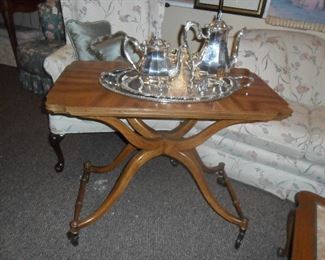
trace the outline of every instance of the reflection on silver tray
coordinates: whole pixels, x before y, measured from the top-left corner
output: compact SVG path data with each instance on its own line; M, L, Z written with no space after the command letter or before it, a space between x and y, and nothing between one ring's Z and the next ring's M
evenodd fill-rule
M253 78L249 76L238 76L234 77L230 76L222 79L216 79L212 77L204 76L199 77L199 79L190 79L190 75L181 75L173 79L165 79L162 77L141 77L138 72L132 69L127 69L125 70L115 70L111 72L102 72L100 78L100 82L106 89L131 97L159 102L171 102L175 103L194 102L203 102L216 100L224 98L230 95L240 88L249 86L253 82Z

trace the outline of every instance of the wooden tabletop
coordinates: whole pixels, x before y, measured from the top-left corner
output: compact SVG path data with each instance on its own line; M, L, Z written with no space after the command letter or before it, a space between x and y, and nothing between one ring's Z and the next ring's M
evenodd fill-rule
M110 117L127 118L131 117L140 118L171 119L195 119L206 120L229 119L244 119L258 121L279 120L288 117L292 112L287 103L262 80L254 74L254 82L251 87L241 89L228 97L217 101L193 103L162 103L133 98L115 93L104 88L99 82L100 73L104 71L110 71L117 68L125 67L125 63L117 62L91 61L75 61L65 69L47 96L46 107L49 113L58 114L63 114L81 117Z

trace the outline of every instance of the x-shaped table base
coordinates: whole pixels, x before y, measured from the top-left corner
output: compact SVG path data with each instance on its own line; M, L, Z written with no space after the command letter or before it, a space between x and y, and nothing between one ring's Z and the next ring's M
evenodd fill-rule
M239 227L239 233L235 243L235 248L239 248L248 225L248 221L244 216L233 188L224 170L224 163L219 163L218 166L210 168L204 165L195 148L203 143L215 133L224 128L234 124L242 123L244 120L219 120L210 125L193 136L185 137L185 134L189 132L197 122L197 120L185 120L180 125L173 129L168 131L157 131L150 127L140 119L133 118L128 120L128 124L123 123L120 119L113 117L89 117L87 118L100 121L112 127L124 136L128 143L119 154L114 161L104 166L95 166L88 162L84 163L84 171L80 183L79 191L75 206L74 217L70 224L70 230L67 234L73 245L78 245L79 230L93 223L103 216L121 196L137 171L147 162L152 159L161 155L166 155L174 162L178 162L184 165L191 174L196 182L199 189L209 205L215 212L227 221ZM80 218L86 187L91 173L103 174L112 171L124 161L130 154L136 152L126 165L115 184L101 205L93 212L84 218ZM238 216L235 216L223 208L210 190L204 177L204 172L212 173L216 173L218 177L218 182L226 187L229 193Z

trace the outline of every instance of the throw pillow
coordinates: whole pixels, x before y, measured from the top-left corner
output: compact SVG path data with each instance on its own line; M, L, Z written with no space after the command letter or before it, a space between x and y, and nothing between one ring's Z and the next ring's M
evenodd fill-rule
M101 36L93 40L90 45L90 52L91 52L95 55L97 59L102 60L108 61L112 61L116 59L125 59L125 56L123 50L123 43L126 35L124 32L120 31L112 35L107 35ZM139 60L139 57L134 50L132 46L127 46L127 50L130 55L131 59L135 62Z
M66 29L72 45L74 49L79 60L97 60L96 56L91 52L89 51L92 40L100 36L107 35L111 34L111 28L110 23L106 21L88 22L82 22L74 20L69 20L66 24Z

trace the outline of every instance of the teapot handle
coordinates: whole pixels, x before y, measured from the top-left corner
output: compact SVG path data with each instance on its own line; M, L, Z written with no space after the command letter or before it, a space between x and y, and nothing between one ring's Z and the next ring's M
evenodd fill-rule
M195 31L197 39L201 40L206 38L207 37L203 34L202 29L199 23L191 21L187 21L183 31L183 37L184 45L189 51L189 47L187 39L187 34L190 29L193 28L194 32Z
M202 29L199 23L191 21L187 21L187 22L184 28L184 41L187 45L187 34L190 29L193 28L195 32L198 39L201 40L202 38L206 38L202 31Z
M127 49L128 44L130 44L130 43L135 47L136 51L137 52L141 52L143 51L141 46L137 39L134 38L126 35L124 39L122 47L122 51L126 58L132 65L135 70L139 72L140 72L138 65L139 61L138 63L134 63L134 61L132 60L130 55ZM140 59L141 61L141 57L144 55L140 55Z

